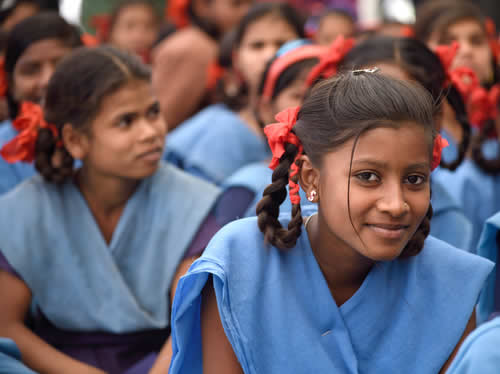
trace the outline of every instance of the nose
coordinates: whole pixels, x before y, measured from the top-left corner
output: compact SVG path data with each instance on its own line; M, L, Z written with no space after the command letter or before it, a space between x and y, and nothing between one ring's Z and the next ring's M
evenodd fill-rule
M155 140L161 136L161 131L160 127L157 122L159 121L152 121L145 119L141 119L140 130L139 140L142 142L151 142Z
M473 55L473 47L470 42L463 40L461 40L459 44L460 45L458 53L460 55L468 57Z
M386 187L382 190L382 194L377 203L377 208L380 212L388 214L394 218L399 218L403 216L409 212L410 206L406 203L405 198L403 187L400 183L392 182L394 183L386 183Z
M55 67L51 64L44 64L42 67L40 72L38 85L40 97L44 96L45 93L49 83L50 79L54 72Z

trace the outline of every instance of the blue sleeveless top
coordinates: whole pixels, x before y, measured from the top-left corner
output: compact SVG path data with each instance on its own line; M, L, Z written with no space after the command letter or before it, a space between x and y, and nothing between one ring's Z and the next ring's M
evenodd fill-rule
M449 374L498 374L500 370L500 317L484 324L471 333L463 343L453 362L446 373Z
M219 312L225 333L245 374L264 373L437 373L448 359L458 342L473 311L483 283L493 266L491 262L453 247L432 237L428 238L420 254L410 259L376 263L357 292L340 307L336 305L310 246L306 230L301 235L295 247L285 252L264 244L263 236L258 230L256 218L248 218L229 224L214 237L201 258L196 261L178 285L172 313L173 357L169 374L188 373L202 373L200 318L201 293L209 276L212 275ZM281 220L285 227L289 221L289 216Z
M12 164L8 163L0 156L0 195L9 191L20 183L36 174L36 171L32 163L28 163L20 162ZM15 137L19 133L13 127L11 121L7 120L0 124L0 149L7 143Z
M106 243L84 198L72 181L61 185L46 183L40 176L35 176L0 198L0 250L10 264L31 290L34 303L54 326L60 329L78 332L98 331L118 334L165 328L169 326L169 292L174 275L190 243L218 197L219 189L172 166L162 164L154 175L142 181L126 205L110 243Z
M189 173L210 181L219 184L240 168L250 163L272 158L265 136L259 137L241 120L239 116L224 105L218 104L206 108L185 122L168 134L166 148L165 159Z

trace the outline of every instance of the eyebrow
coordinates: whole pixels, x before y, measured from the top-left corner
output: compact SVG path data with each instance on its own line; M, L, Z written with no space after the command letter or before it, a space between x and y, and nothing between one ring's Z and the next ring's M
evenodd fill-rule
M358 159L352 161L352 166L370 165L381 169L387 169L388 167L388 163L383 161L378 161L371 159ZM422 162L420 163L411 164L405 169L409 170L413 170L417 169L426 168L429 166L429 162Z

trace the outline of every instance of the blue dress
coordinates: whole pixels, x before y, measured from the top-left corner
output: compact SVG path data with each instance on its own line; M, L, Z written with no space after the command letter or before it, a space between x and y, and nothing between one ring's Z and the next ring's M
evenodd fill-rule
M220 103L206 108L168 134L165 155L165 159L187 172L217 184L221 183L240 168L251 163L270 159L271 155L266 139L257 135L242 121L238 115Z
M179 283L172 311L173 357L169 374L202 374L202 362L200 322L201 291L212 274L219 313L225 333L245 374L269 373L382 373L435 374L441 369L455 348L473 311L483 283L493 267L492 263L482 258L457 249L432 237L428 238L420 254L410 259L376 263L356 293L339 308L336 304L313 253L305 229L294 248L285 252L265 245L254 217L230 223L212 239L203 256L195 262ZM286 226L290 218L284 215L281 223Z

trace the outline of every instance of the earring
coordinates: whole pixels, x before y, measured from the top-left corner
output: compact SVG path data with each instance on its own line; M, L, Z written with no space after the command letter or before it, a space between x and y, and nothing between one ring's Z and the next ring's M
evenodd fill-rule
M409 203L408 205L405 201L404 206L404 208L407 210L411 209L410 208Z
M307 199L309 200L307 201L314 202L317 196L317 193L314 189L309 195Z

